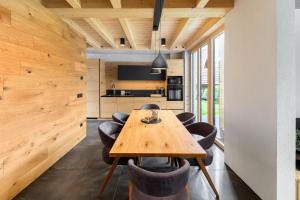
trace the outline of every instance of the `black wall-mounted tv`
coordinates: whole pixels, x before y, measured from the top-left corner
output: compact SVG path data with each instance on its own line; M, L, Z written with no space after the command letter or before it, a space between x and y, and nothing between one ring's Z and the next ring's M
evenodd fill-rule
M151 69L151 66L125 65L119 65L118 68L118 80L166 80L166 71L164 70L161 71L161 74L152 74L150 73Z

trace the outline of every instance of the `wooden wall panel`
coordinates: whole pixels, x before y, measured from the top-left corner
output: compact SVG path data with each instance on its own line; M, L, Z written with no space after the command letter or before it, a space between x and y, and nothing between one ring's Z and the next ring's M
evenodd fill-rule
M39 176L86 136L86 74L85 55L86 43L83 38L75 33L63 22L42 6L36 1L29 0L15 1L0 1L0 121L0 200L11 199Z

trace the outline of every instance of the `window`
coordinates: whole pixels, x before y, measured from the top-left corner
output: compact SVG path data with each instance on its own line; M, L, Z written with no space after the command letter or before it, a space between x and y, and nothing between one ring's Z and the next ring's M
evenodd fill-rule
M224 33L222 33L213 39L213 49L214 53L213 60L213 102L213 124L217 127L218 131L217 138L222 142L224 142L224 88Z
M192 111L197 117L198 109L198 94L197 90L198 86L198 76L197 78L198 72L198 56L197 52L193 52L192 54L191 61L192 66L191 64L192 70L191 68L192 75L191 73L192 87Z
M198 121L207 122L216 126L218 130L217 136L218 144L224 144L224 36L225 36L224 32L219 32L218 34L210 37L203 44L197 51L192 52L191 57L191 88L192 96L191 95L192 112L198 117Z
M200 55L200 60L201 58L200 67L200 106L201 114L200 118L202 122L208 122L208 45L206 45L199 49Z

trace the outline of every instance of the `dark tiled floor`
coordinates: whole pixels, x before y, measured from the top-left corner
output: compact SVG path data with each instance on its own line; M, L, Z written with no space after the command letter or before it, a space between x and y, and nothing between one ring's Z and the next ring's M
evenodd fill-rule
M100 184L103 178L110 166L102 162L101 157L101 142L97 131L98 121L89 121L87 131L88 137L78 145L71 151L15 198L17 200L103 200L128 200L128 181L126 166L119 166L115 172L101 198L96 197ZM215 155L213 164L207 168L220 194L220 199L225 200L233 200L237 199L246 200L254 200L259 199L232 171L225 166L224 161L224 156L222 151L214 146L214 151ZM210 200L215 198L203 175L196 167L191 169L191 174L189 182L189 187L192 200ZM148 162L145 159L145 164Z

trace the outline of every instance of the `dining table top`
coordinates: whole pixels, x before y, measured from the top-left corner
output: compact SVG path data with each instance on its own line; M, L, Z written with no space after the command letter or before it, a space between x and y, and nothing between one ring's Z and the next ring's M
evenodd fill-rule
M110 152L110 157L194 157L203 158L207 156L206 151L203 149L171 110L158 110L159 116L162 122L155 124L146 124L141 121L141 119L151 116L151 110L133 110L117 138Z

